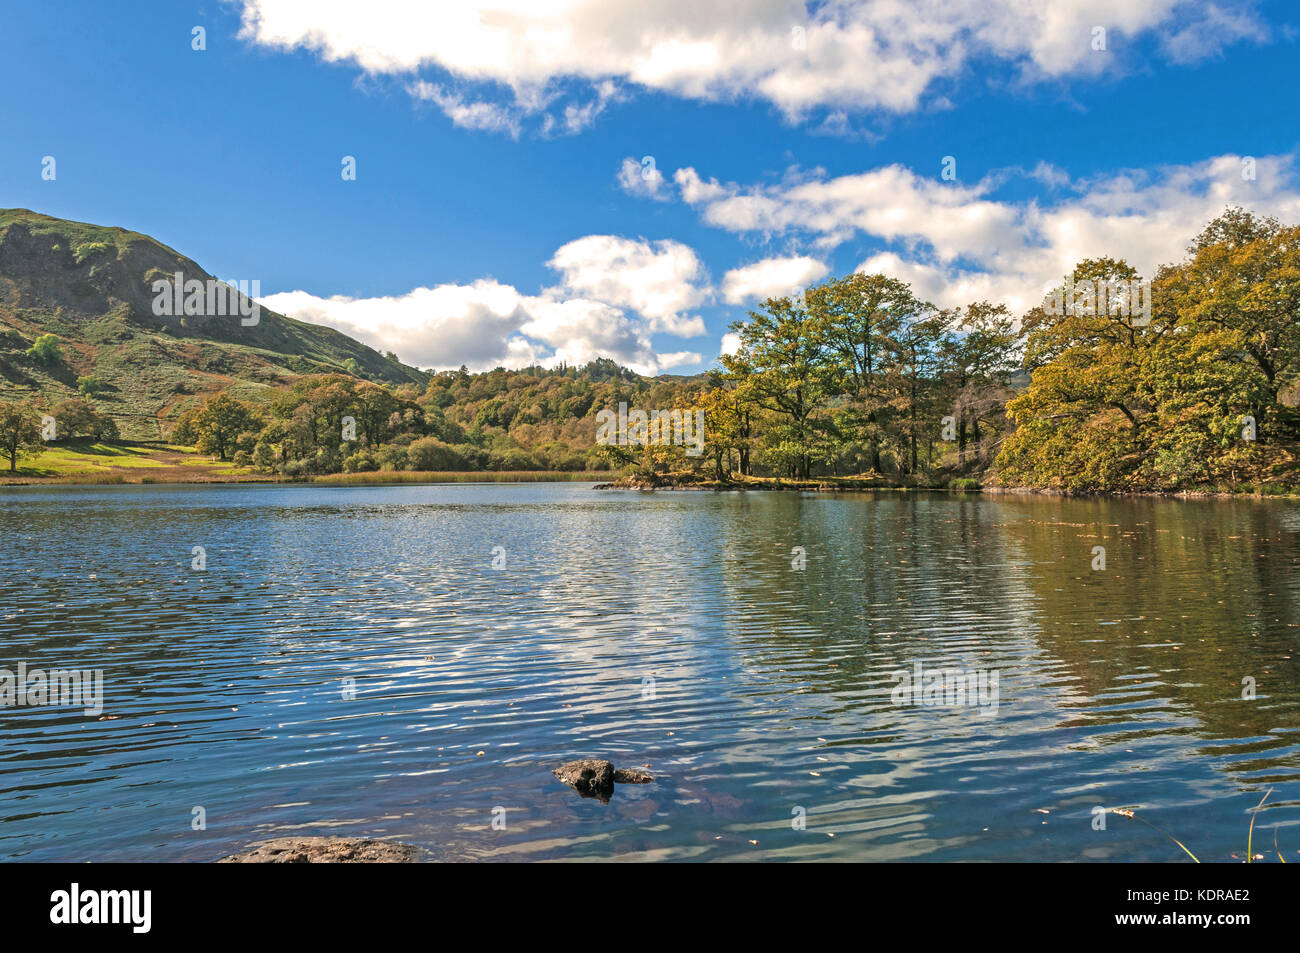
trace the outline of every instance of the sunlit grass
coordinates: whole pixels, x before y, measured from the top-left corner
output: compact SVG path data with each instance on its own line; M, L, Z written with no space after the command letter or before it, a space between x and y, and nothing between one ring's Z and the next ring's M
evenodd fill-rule
M0 469L0 477L10 476L67 482L122 482L129 477L142 476L148 470L156 471L154 482L162 482L168 476L196 469L210 472L213 477L236 476L248 471L198 453L189 448L166 445L135 446L100 442L80 443L57 444L46 447L38 453L21 458L15 474ZM175 460L178 455L184 455L183 462Z

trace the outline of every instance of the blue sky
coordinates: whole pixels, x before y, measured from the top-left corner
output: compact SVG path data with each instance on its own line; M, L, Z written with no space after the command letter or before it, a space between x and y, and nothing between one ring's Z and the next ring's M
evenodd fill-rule
M129 2L9 5L1 17L0 68L6 93L0 154L1 205L148 232L224 278L259 280L268 306L340 328L422 367L485 367L609 356L647 372L693 372L711 365L729 325L760 297L861 267L894 274L943 307L989 297L1021 310L1078 258L1110 252L1146 270L1179 256L1196 229L1230 202L1300 222L1300 182L1295 174L1297 41L1287 2L920 0L906 4L759 0L722 4L468 0L453 5L252 0L201 4ZM339 175L346 155L356 157L355 182ZM55 157L56 179L41 179L43 157ZM193 27L204 27L206 50L192 50ZM945 155L955 159L955 179L941 177Z

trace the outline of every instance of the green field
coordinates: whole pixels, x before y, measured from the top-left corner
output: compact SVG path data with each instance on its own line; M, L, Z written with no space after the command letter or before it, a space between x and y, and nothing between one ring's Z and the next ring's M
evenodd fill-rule
M195 452L191 449L166 445L137 445L83 442L52 446L36 454L20 457L16 473L10 473L7 467L0 469L0 483L56 482L205 482L235 479L248 475L249 471Z
M609 472L567 471L384 471L336 474L292 479L262 473L217 460L188 448L163 444L133 444L81 442L52 446L36 454L21 457L16 473L9 473L7 466L0 466L0 484L69 483L109 484L126 483L291 482L312 482L349 485L439 483L605 482L613 475Z

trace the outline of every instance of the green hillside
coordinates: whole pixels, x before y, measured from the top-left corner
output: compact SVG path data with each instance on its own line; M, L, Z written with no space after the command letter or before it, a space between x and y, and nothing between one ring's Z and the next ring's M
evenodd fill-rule
M382 383L425 385L429 376L332 329L297 321L262 307L256 326L244 327L237 315L154 316L152 282L182 273L186 280L208 281L214 277L193 261L148 236L123 229L61 220L23 209L0 210L0 400L42 398L52 404L78 394L78 378L97 378L103 385L89 398L98 410L113 417L125 439L156 440L165 437L177 415L217 391L258 403L270 398L272 391L306 374L349 372ZM48 334L58 336L62 359L48 363L26 353L39 336Z

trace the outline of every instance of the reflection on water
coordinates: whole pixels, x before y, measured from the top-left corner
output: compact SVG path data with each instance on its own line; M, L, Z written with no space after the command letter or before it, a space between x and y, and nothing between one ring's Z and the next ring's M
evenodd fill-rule
M1277 502L1076 501L935 496L620 492L537 484L375 487L19 488L0 494L0 666L103 668L106 709L98 719L71 708L0 708L0 857L34 860L211 860L262 837L314 832L392 836L449 859L1182 860L1186 855L1152 829L1115 815L1094 831L1093 807L1131 806L1209 861L1243 854L1249 813L1269 785L1276 789L1256 821L1255 845L1300 861L1300 599L1300 506ZM896 672L916 665L997 673L998 709L892 705ZM577 797L553 779L549 768L582 755L652 768L654 785L621 785L609 805ZM191 569L193 546L205 547L207 570ZM506 830L491 830L493 808L505 807ZM1106 547L1106 570L1091 569L1096 545ZM196 806L206 811L207 830L191 829ZM505 547L505 568L493 570L493 546ZM792 568L793 548L806 550L806 569Z

